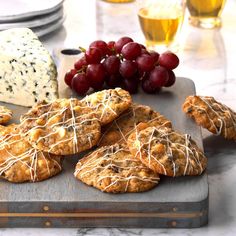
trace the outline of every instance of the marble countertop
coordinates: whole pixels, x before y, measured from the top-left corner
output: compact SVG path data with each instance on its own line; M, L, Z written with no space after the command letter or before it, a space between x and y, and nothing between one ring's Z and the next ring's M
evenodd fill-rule
M158 235L162 236L167 235L207 235L211 236L222 235L236 235L236 206L235 202L236 196L236 144L232 141L227 141L220 137L211 135L208 131L203 130L203 142L206 155L209 159L208 169L209 181L209 221L208 225L197 229L124 229L118 228L106 229L102 228L90 229L0 229L0 236L4 236L8 235L49 236L56 235L61 236L104 235L111 236L122 235L126 236L133 235ZM236 111L236 70L235 66L236 44L236 28L235 24L236 0L228 0L222 15L223 23L222 28L213 30L205 30L192 27L188 24L188 13L186 13L185 21L181 31L179 52L178 53L181 63L175 73L179 76L191 78L195 83L197 93L203 95L212 95L218 100L226 104ZM134 5L130 4L122 4L120 5L108 4L99 0L80 1L76 0L66 0L64 4L67 17L63 28L41 39L50 50L57 48L77 46L79 45L85 47L96 38L100 38L105 40L116 39L121 36L125 35L129 35L139 42L145 42L138 24Z

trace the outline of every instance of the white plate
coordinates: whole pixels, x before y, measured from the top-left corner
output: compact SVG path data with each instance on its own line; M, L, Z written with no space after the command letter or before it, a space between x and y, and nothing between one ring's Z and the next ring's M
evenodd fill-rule
M64 0L0 0L0 22L9 22L22 20L31 17L46 14L56 10L57 9L62 5Z
M58 20L55 21L51 23L41 27L31 28L38 37L41 37L54 31L58 29L62 26L65 19L65 16L64 16Z
M12 28L21 28L25 27L30 28L42 26L56 21L63 17L63 7L60 7L59 9L54 12L48 13L50 14L41 15L37 17L35 17L19 22L5 23L1 23L0 21L0 30L4 30Z

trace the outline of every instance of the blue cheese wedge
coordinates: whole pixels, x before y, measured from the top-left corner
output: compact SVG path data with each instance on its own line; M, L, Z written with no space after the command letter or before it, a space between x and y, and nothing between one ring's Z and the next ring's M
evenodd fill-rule
M11 29L0 32L0 101L29 107L40 101L45 100L48 102L52 101L58 98L58 93L57 72L55 64L47 49L41 43L36 35L28 28L14 28L16 29Z

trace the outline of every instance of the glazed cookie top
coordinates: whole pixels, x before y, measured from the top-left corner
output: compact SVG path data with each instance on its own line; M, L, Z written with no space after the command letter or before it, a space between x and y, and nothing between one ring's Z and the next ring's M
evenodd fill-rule
M205 169L207 164L207 160L203 153L197 146L195 142L191 139L190 135L186 134L181 134L172 130L168 128L158 128L142 124L142 128L139 128L130 135L128 139L128 145L131 152L135 157L139 159L147 166L157 173L169 176L198 175L200 175Z
M136 192L141 192L146 191L152 188L159 183L159 176L140 162L137 158L133 158L127 146L117 144L110 146L105 146L91 153L87 156L82 159L77 163L74 175L79 179L85 183L96 188L100 189L101 191L113 193Z
M39 103L22 116L20 127L22 135L25 136L32 146L39 149L53 154L64 155L75 154L90 148L96 144L100 137L100 131L101 127L99 122L89 107L84 106L78 99L71 98L69 99L58 99L51 103L43 102Z
M12 119L12 111L4 106L0 106L0 124L4 124L8 122L8 121Z
M98 144L100 146L110 145L115 143L118 142L126 142L129 135L135 128L140 122L155 122L155 125L160 127L164 126L169 127L171 128L172 126L171 122L169 120L159 113L150 108L150 107L134 103L133 103L129 109L124 112L116 119L110 124L107 125L102 128L102 135Z
M195 120L198 125L202 126L207 129L211 132L215 134L220 135L228 139L232 139L236 140L236 113L231 109L225 105L218 102L212 97L204 96L190 96L186 98L186 99L183 105L183 111L189 116Z
M17 125L13 124L6 127L2 126L0 128L0 177L5 179L11 182L34 182L43 180L48 178L60 172L61 170L61 157L49 154L35 149L23 138L19 134L19 130Z
M101 123L102 126L109 123L119 116L121 113L128 109L131 105L132 100L130 94L126 91L120 88L115 88L117 89L113 89L103 90L99 92L94 93L85 97L85 98L81 100L83 104L84 104L90 107L94 112Z

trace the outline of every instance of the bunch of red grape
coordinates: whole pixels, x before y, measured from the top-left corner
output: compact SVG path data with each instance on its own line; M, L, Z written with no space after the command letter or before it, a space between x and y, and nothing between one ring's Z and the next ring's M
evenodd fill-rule
M140 84L143 90L147 93L154 93L158 91L163 87L171 87L175 82L176 78L174 73L172 70L178 66L179 60L175 54L169 51L160 54L154 51L149 51L141 44L134 42L130 37L122 37L117 42L111 41L107 43L101 40L98 40L91 43L88 50L84 50L84 56L75 62L74 67L65 74L65 83L80 95L84 95L92 87L95 91L107 88L111 88L120 87L132 93L136 93Z

